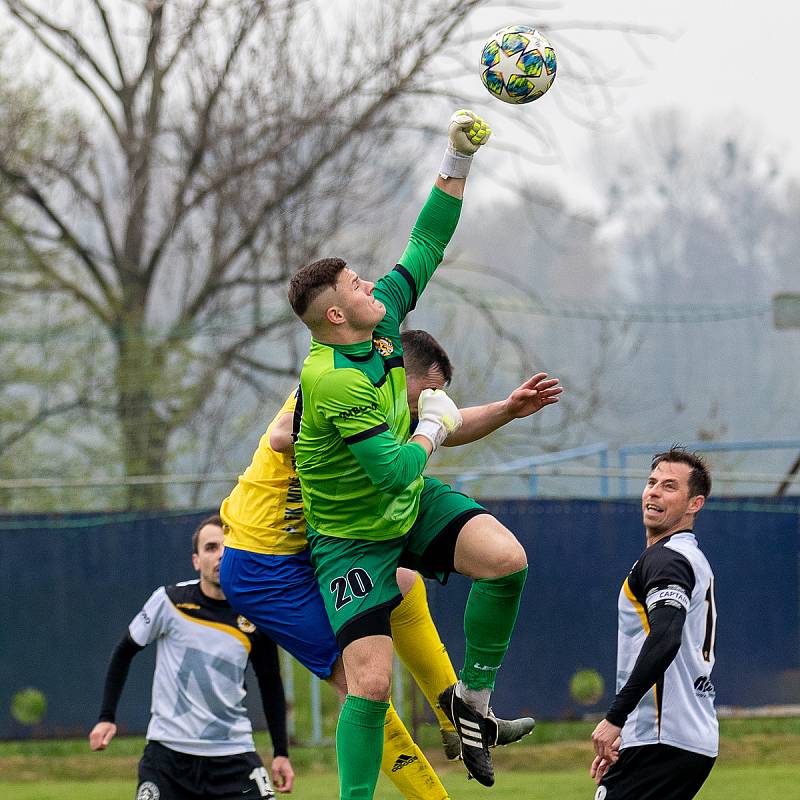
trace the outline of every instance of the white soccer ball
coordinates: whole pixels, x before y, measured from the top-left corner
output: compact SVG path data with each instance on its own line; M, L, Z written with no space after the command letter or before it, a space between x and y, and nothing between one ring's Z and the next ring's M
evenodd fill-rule
M481 80L491 94L498 99L511 104L526 104L542 96L552 85L557 69L555 51L547 38L535 28L525 25L511 25L496 31L483 47L481 57Z

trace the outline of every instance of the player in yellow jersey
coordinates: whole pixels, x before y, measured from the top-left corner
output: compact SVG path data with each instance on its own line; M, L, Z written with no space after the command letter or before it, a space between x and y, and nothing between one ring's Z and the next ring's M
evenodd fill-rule
M327 680L342 694L346 689L339 651L329 623L309 559L302 499L293 459L293 433L298 428L302 409L297 407L297 394L292 392L262 437L252 460L229 496L222 502L221 515L225 524L225 551L220 572L221 585L232 607L247 617L321 679ZM448 758L458 757L461 743L449 719L437 705L438 694L456 681L455 672L431 618L423 580L417 573L400 567L396 578L404 600L391 612L391 629L396 652L411 672L436 713ZM448 446L473 442L516 418L525 417L556 401L562 390L557 381L539 372L501 401L461 410L464 424L447 442ZM392 707L386 717L383 769L406 798L435 800L448 796L421 750L415 744ZM424 331L406 331L402 336L410 408L415 409L422 389L441 389L451 382L452 366L446 353L436 340ZM525 718L518 720L498 720L497 744L508 744L531 732L534 720Z

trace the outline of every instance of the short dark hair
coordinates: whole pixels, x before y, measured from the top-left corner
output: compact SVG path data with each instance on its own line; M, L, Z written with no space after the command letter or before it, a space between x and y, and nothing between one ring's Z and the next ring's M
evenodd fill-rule
M654 455L651 464L651 470L662 462L687 464L691 470L688 482L689 493L691 497L699 495L708 497L711 491L712 482L709 469L703 458L695 452L690 452L680 445L674 445L668 450Z
M446 386L451 382L453 369L452 365L446 351L433 336L424 330L412 329L401 332L401 342L403 349L405 370L419 376L425 375L432 367L436 367L443 374Z
M327 288L335 287L339 275L346 266L346 262L339 258L324 258L299 268L290 281L288 291L288 298L293 311L301 318L305 315L309 307L319 294Z
M198 546L199 534L204 527L208 525L214 525L223 528L223 522L219 514L213 514L202 520L198 525L192 535L192 554L198 554Z

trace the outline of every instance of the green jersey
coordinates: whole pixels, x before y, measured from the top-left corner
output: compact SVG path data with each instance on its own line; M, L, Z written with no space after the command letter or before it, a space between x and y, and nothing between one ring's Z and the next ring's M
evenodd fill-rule
M306 521L319 534L345 538L383 540L403 536L416 520L423 483L422 474L428 457L423 447L408 440L410 436L410 419L399 327L432 276L455 229L461 209L461 201L434 187L414 226L407 247L395 269L377 282L373 295L386 306L386 316L376 328L372 340L350 345L330 345L313 340L301 373L302 420L295 450L297 472L300 477Z

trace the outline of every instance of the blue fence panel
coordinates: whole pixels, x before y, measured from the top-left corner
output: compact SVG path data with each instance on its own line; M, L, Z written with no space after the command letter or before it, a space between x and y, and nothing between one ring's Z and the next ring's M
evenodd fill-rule
M616 645L616 603L621 584L645 545L638 502L533 500L485 504L520 538L528 553L529 573L517 626L491 702L497 714L508 715L525 712L543 718L568 717L606 708L614 692ZM800 591L798 580L800 557L800 503L797 498L781 502L761 499L750 501L737 500L710 502L698 517L696 534L715 572L718 625L714 679L719 704L740 706L800 702ZM470 583L457 576L447 587L429 586L430 605L454 664L461 665L464 650L461 616ZM604 678L607 694L593 707L578 706L569 696L569 679L580 668L595 668Z
M3 556L0 560L0 580L6 589L0 626L0 737L18 737L32 732L15 722L8 710L13 693L30 685L44 691L48 704L45 720L33 729L34 735L86 735L97 718L110 651L127 630L127 625L156 587L195 576L191 562L190 534L204 514L167 515L163 514L113 514L101 518L91 515L1 518L0 537ZM121 732L143 732L148 721L154 648L148 648L134 660L118 714Z
M108 657L130 620L157 586L195 576L190 561L190 534L205 513L121 514L92 515L0 517L0 580L6 591L0 614L0 737L85 735L96 719ZM606 500L539 500L484 503L523 541L529 558L529 574L515 634L492 701L497 714L531 714L540 718L565 718L604 708L613 693L616 644L616 602L620 584L645 545L638 502ZM741 706L800 701L800 498L740 498L710 502L698 517L697 534L716 574L719 619L714 679L719 703ZM454 575L446 587L427 582L431 609L457 669L463 658L463 608L469 588L469 581ZM135 659L118 714L123 731L143 732L147 724L154 647ZM30 685L46 693L48 710L43 722L31 729L14 721L8 709L14 692ZM606 696L593 707L578 706L569 696L569 679L580 668L596 668L606 681Z

